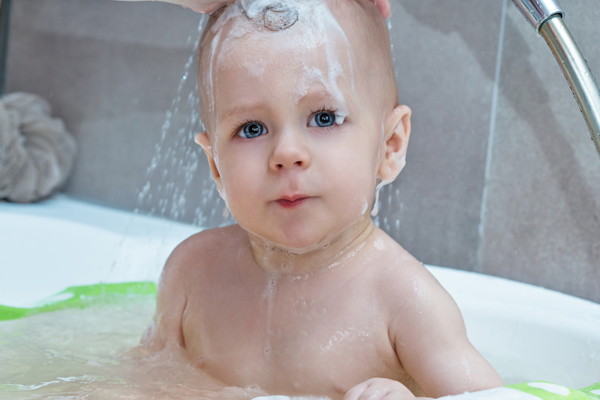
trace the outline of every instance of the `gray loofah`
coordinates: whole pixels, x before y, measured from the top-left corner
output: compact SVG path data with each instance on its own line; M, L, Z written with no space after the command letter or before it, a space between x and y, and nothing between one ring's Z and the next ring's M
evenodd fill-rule
M26 93L13 93L0 98L0 199L23 203L35 201L46 197L65 183L72 169L77 149L76 142L61 120L51 117L51 108L48 102L39 96Z

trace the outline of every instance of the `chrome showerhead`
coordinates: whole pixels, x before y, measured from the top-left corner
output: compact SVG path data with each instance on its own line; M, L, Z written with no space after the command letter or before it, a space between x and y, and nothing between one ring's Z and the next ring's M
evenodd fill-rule
M559 4L554 0L513 0L513 2L519 9L524 16L538 33L541 26L545 22L552 16L559 14L564 18L565 14Z

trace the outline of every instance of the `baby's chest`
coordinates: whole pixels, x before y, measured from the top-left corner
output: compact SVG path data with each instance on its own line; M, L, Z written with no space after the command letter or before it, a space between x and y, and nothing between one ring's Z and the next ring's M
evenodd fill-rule
M385 316L376 307L366 304L356 304L352 301L330 303L305 300L301 298L293 302L265 302L268 304L239 303L235 306L189 313L184 332L188 349L207 371L227 383L239 386L257 384L264 388L287 390L310 387L340 387L346 390L355 384L375 376L400 379L404 372L390 343Z

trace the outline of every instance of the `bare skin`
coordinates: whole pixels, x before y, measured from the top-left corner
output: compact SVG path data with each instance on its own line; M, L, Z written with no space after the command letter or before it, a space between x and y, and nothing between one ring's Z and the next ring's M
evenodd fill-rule
M256 261L247 233L237 225L203 232L182 243L169 259L162 277L155 325L142 344L152 352L160 350L170 341L184 348L191 363L228 385L244 387L255 384L272 394L301 395L324 395L334 399L357 399L362 386L349 390L364 382L374 390L411 390L396 398L410 398L414 395L435 397L485 389L504 384L493 369L468 341L460 312L451 297L422 265L381 230L369 223L361 233L344 246L344 253L357 252L332 268L325 268L308 275L266 270Z
M162 275L155 318L141 345L150 354L177 347L194 366L226 385L245 387L255 384L270 394L326 396L346 400L409 399L441 396L502 386L504 381L468 341L462 315L452 298L422 265L388 235L374 226L370 213L377 181L393 181L403 169L411 128L409 107L393 104L396 95L388 90L395 83L392 70L382 68L366 34L355 29L360 13L342 12L334 16L341 29L324 30L324 46L303 38L302 23L277 33L247 31L234 35L237 23L234 18L205 44L216 52L201 54L202 105L208 118L202 118L208 131L195 137L206 153L214 180L238 225L201 232L182 243L169 258ZM325 72L337 72L334 86Z

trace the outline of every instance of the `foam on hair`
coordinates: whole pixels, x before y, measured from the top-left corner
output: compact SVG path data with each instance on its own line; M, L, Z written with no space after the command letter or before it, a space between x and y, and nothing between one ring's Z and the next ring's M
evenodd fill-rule
M329 71L308 71L307 76L301 79L320 79L335 97L337 90L337 79L342 73L349 74L353 88L356 80L358 85L370 88L377 87L379 90L373 92L382 94L381 98L368 99L383 111L390 111L399 102L392 58L389 34L383 18L371 0L237 0L211 15L202 35L199 50L199 82L201 117L208 132L214 133L213 119L217 114L214 98L214 80L213 71L219 67L219 57L217 53L227 51L226 39L241 38L254 32L269 30L274 35L285 33L286 28L294 32L294 39L304 47L312 49L317 47L316 42L325 47L329 65ZM351 71L344 71L337 57L335 49L327 49L335 46L332 40L326 40L331 34L347 45ZM275 29L267 25L272 22L265 10L279 9L289 10L280 14L275 13ZM314 40L319 31L323 31L320 40ZM260 73L260 68L256 68L256 73Z

